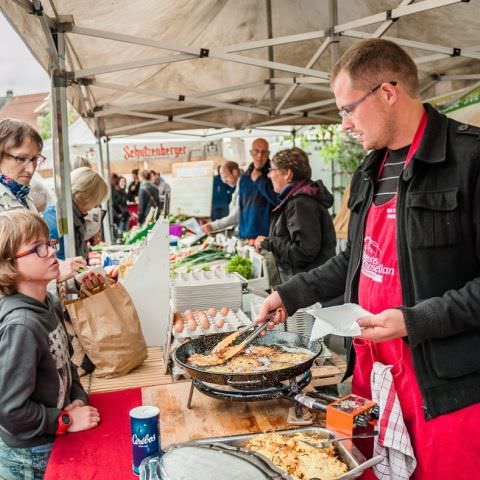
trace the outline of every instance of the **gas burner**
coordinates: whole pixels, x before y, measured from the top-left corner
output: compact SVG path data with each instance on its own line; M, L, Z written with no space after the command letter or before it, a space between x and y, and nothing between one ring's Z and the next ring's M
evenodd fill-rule
M197 379L192 379L187 408L191 409L191 404L194 388L208 396L221 400L227 400L245 402L268 400L282 398L287 398L291 399L312 381L312 375L310 369L300 376L289 380L288 383L279 383L267 388L262 388L257 382L253 383L248 381L242 382L233 381L229 382L229 386L223 388L218 385L209 384Z

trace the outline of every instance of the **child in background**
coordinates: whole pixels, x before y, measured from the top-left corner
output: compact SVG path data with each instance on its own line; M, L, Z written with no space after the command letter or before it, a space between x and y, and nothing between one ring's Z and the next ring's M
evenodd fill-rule
M75 370L71 365L68 341L63 324L61 307L47 291L47 284L58 277L59 268L54 249L49 245L49 229L40 216L28 210L14 210L0 213L0 476L1 480L42 479L55 435L86 430L96 426L100 419L97 409L87 405L88 398L80 383Z

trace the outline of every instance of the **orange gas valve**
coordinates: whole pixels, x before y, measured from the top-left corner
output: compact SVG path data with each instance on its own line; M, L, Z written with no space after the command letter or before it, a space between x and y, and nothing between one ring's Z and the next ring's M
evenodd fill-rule
M356 428L365 428L369 426L374 426L378 417L378 407L375 402L353 394L349 394L327 405L326 412L326 425L327 429L334 430L346 435L353 435Z

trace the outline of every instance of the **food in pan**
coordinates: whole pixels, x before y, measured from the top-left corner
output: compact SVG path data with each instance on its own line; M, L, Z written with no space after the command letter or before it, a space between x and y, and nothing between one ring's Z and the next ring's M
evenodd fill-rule
M313 447L301 441L303 437L306 441L325 440L325 438L317 434L298 433L293 435L286 435L278 433L267 433L256 436L247 442L245 447L266 457L275 465L279 468L285 471L296 480L301 480L315 478L323 480L332 480L347 472L349 467L338 458L335 447L331 444L327 448Z
M254 345L246 348L244 352L234 357L222 365L217 365L220 357L228 355L229 350L235 347L227 347L217 354L193 354L188 358L187 363L194 366L201 367L206 367L205 371L217 373L247 373L276 370L290 367L305 362L315 354L303 348L296 348L292 349L278 345Z

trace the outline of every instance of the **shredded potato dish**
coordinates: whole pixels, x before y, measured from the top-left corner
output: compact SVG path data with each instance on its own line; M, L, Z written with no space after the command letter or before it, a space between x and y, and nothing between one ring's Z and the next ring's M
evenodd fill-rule
M330 445L326 448L313 447L301 442L302 438L311 442L326 440L317 434L305 434L299 433L292 435L285 435L277 433L267 433L261 434L248 441L245 447L266 457L276 466L285 471L296 480L303 480L313 478L317 478L321 480L332 480L349 471L347 465L338 458L335 447Z

